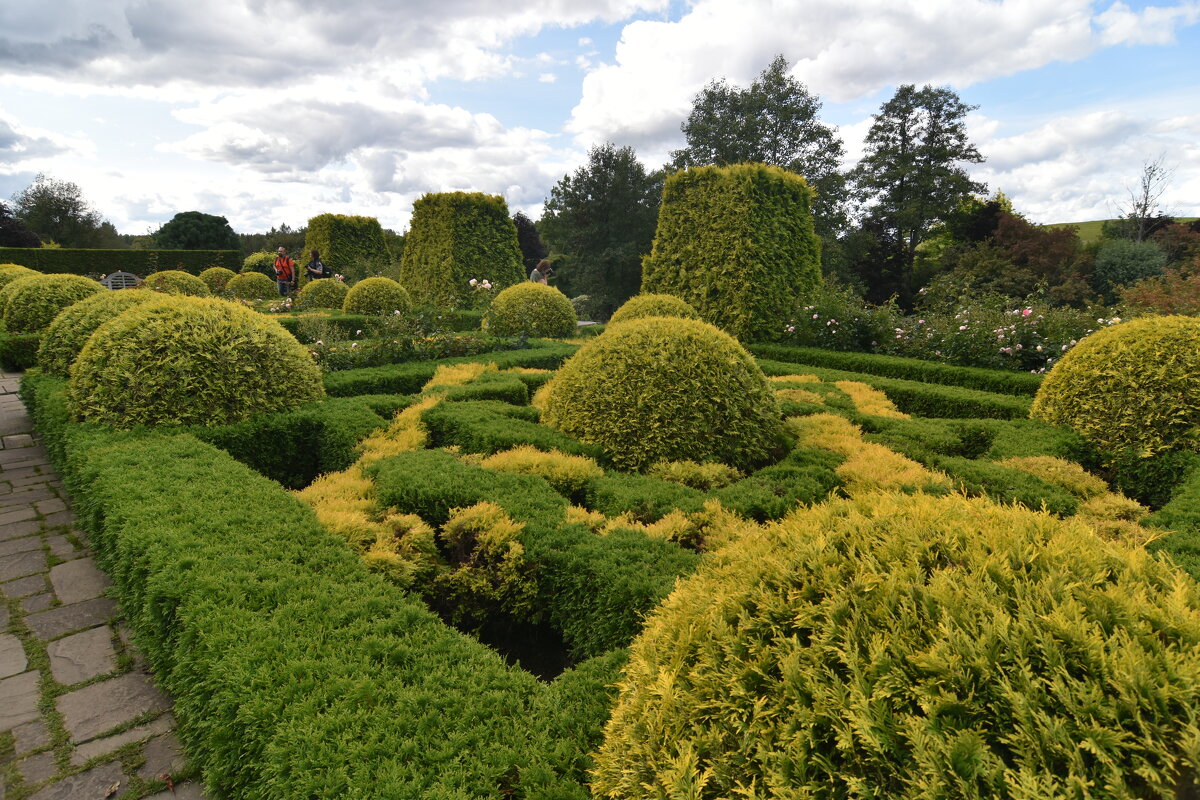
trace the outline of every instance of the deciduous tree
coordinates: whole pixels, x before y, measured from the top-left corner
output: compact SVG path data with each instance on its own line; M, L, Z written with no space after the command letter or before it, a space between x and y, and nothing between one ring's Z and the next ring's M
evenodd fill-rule
M539 261L546 258L550 252L540 235L534 222L522 212L519 211L512 217L517 230L518 243L522 254L522 258L526 272L532 271Z
M225 217L197 211L178 212L154 234L156 245L162 249L197 250L240 250L240 241Z
M8 206L0 201L0 247L36 248L41 246L41 242L37 234L32 231L22 222L14 216Z
M86 201L79 186L72 182L54 179L39 173L32 184L12 197L16 216L44 242L52 241L63 247L90 248L121 248L123 244L114 226L99 215Z

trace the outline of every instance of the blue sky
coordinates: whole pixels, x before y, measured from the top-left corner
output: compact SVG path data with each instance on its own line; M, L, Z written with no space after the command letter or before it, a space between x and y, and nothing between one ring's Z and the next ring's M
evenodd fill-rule
M78 183L94 206L123 232L142 234L184 209L223 214L239 231L255 231L329 212L367 214L398 230L406 228L413 200L425 192L461 189L497 193L535 218L553 183L585 161L588 147L607 141L633 146L650 169L683 143L679 128L697 91L714 78L746 86L778 52L824 105L822 120L838 129L853 167L872 115L900 83L947 85L976 107L968 122L973 140L988 159L972 172L1038 223L1115 216L1145 161L1161 156L1175 172L1162 203L1169 213L1200 216L1200 0L1150 2L994 0L530 0L512 9L482 0L381 4L368 0L219 0L189 5L173 0L8 0L0 6L0 198L9 198L39 172Z

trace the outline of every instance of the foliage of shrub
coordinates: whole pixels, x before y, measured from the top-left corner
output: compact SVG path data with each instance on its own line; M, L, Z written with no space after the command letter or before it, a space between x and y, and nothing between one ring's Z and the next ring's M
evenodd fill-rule
M1108 485L1103 479L1088 472L1079 464L1065 459L1048 456L1011 457L998 463L1003 466L1026 472L1064 489L1082 499L1089 499L1108 493Z
M148 289L162 293L200 297L205 297L211 294L206 283L198 277L179 270L166 270L148 275L145 279L143 286Z
M363 314L377 316L391 315L397 312L402 315L408 312L412 305L409 295L405 288L392 279L383 277L369 277L350 287L342 303L342 312L349 314Z
M3 330L0 325L0 368L13 371L19 371L26 370L37 365L37 354L40 344L41 337L39 333L21 334L11 334Z
M578 499L589 481L603 475L603 471L595 461L585 456L569 454L555 450L543 451L528 445L521 445L511 449L495 453L481 460L480 465L496 471L539 476L546 480L557 492L570 499Z
M4 263L0 265L0 288L21 277L26 277L38 274L36 271L20 265Z
M836 463L831 466L804 466L782 463L761 470L713 493L723 506L747 518L760 522L780 519L798 505L811 505L825 499L843 483L835 472Z
M1167 254L1154 243L1149 241L1138 242L1131 239L1111 239L1103 242L1096 255L1093 277L1093 288L1111 302L1120 287L1134 284L1141 280L1161 275L1167 263Z
M212 267L201 272L198 277L203 281L211 294L219 294L225 291L227 283L238 274L232 270L222 267Z
M278 252L260 251L249 255L243 260L240 272L243 274L254 272L260 273L274 282L274 271L273 266Z
M90 296L66 308L56 316L42 336L36 363L46 372L66 377L72 364L91 336L99 326L131 307L163 299L160 294L146 291L126 289L117 291L103 291Z
M489 333L502 336L533 336L545 338L565 338L575 333L577 320L574 309L567 297L556 288L534 282L523 282L504 289L496 296L484 318L483 327Z
M613 313L607 324L611 325L631 319L647 317L678 317L692 319L699 319L700 315L689 303L669 294L640 294L629 299Z
M473 297L470 281L487 279L498 291L519 283L525 279L515 225L509 215L506 202L501 196L476 193L427 193L413 203L413 211L401 264L401 282L409 289L417 305L448 309L471 307Z
M697 512L703 509L704 493L677 483L649 476L619 472L610 472L589 482L586 488L586 506L611 518L627 514L632 521L647 524L654 523L673 511Z
M1200 662L1193 644L1200 638L1200 597L1196 585L1140 549L1099 541L1086 525L977 500L883 495L819 505L720 553L658 608L633 647L593 775L592 792L597 798L732 797L751 785L759 796L853 796L868 786L871 796L907 798L938 796L1011 798L1068 796L1082 785L1096 798L1174 797L1195 791L1198 758L1187 744L1198 735L1190 710L1200 699Z
M303 259L298 260L298 268L302 269L312 249L317 249L328 269L343 274L351 281L360 281L366 278L384 275L392 259L380 223L373 217L340 215L327 213L310 218L307 224Z
M821 283L819 240L814 231L811 212L813 192L804 179L779 168L754 163L724 167L702 167L676 172L666 179L653 250L643 263L642 292L671 294L689 303L705 319L744 341L778 339L798 300Z
M706 491L728 485L744 476L739 470L723 464L710 462L702 464L691 460L671 461L665 460L653 463L646 472L648 476L677 483L697 490Z
M1079 499L1069 492L1041 477L1019 469L988 461L949 456L936 456L929 460L929 466L949 475L955 482L956 488L972 496L984 496L998 503L1017 503L1034 510L1043 510L1062 517L1074 515L1079 507Z
M278 289L275 280L257 271L245 271L231 278L226 285L226 292L236 298L247 300L261 300L278 296Z
M322 308L330 308L341 309L349 289L344 282L328 278L308 282L298 293L296 301L297 307L301 309Z
M523 445L528 445L546 451L556 450L574 455L594 457L600 454L596 447L585 445L559 432L537 424L538 412L531 407L486 400L482 401L463 401L441 404L430 409L422 415L422 421L428 431L430 447L458 446L463 452L489 455Z
M1047 377L1035 399L1030 416L1053 423L1067 425L1098 446L1109 457L1128 449L1142 456L1178 449L1195 450L1200 444L1200 319L1173 316L1139 318L1094 334L1068 353Z
M779 406L767 381L746 351L731 336L699 320L655 317L625 322L584 345L539 392L543 422L584 442L601 446L616 466L640 470L659 460L718 461L742 470L760 464L780 455L782 434Z
M62 274L40 275L18 278L0 289L0 301L3 305L3 318L7 331L11 333L32 333L44 330L63 309L85 298L106 290L96 281L77 275Z
M134 307L99 327L77 357L69 385L69 404L73 418L128 428L141 424L228 424L259 412L283 410L324 395L319 370L303 346L267 317L232 303L213 299L177 297L170 300ZM112 341L121 341L121 347L109 347Z

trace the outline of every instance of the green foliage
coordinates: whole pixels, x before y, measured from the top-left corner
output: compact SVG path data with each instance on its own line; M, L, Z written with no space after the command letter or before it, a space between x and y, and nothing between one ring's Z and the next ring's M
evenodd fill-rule
M22 371L37 365L37 354L41 338L39 333L21 334L12 334L0 329L0 368L11 371Z
M328 269L344 275L351 281L360 281L366 278L383 275L392 261L382 229L377 219L373 217L322 214L311 218L308 222L304 248L306 253L313 249L317 249Z
M703 493L678 483L651 476L619 472L611 472L589 482L586 491L586 506L611 518L628 513L635 522L654 523L675 509L687 512L702 511L705 497Z
M38 274L36 271L20 265L11 263L0 263L0 289L20 277L27 277Z
M0 248L0 263L7 262L17 263L43 273L64 273L93 276L107 275L120 269L143 277L159 270L178 269L194 275L214 265L236 269L241 262L241 253L236 250L175 250L85 249L40 247L36 248Z
M873 495L807 509L710 560L655 611L633 648L593 774L593 796L626 798L727 798L752 785L759 797L864 796L1010 798L1071 796L1080 785L1094 798L1174 798L1195 792L1199 760L1188 743L1199 734L1191 710L1200 699L1200 659L1196 652L1200 590L1176 570L1139 549L1098 540L1088 525L960 497Z
M58 314L44 332L37 354L37 363L44 372L65 377L69 374L70 367L89 339L98 327L129 308L145 303L164 299L160 294L136 289L99 292L68 307Z
M494 335L507 336L533 336L547 338L565 338L575 333L577 320L574 308L568 298L556 288L534 282L523 282L502 290L492 302L484 318L483 329Z
M344 282L328 278L308 282L300 291L296 299L297 307L301 309L322 308L332 308L341 309L349 289Z
M37 234L32 231L20 220L14 216L9 208L4 202L0 200L0 247L36 248L41 246L41 242Z
M240 272L243 273L258 272L273 281L274 277L273 265L277 255L277 251L263 251L250 254L242 261Z
M204 282L211 294L219 294L224 291L228 282L238 274L231 270L224 267L212 267L202 271L199 276L200 280Z
M31 184L13 196L13 211L15 216L44 242L53 242L65 248L111 248L120 246L120 238L114 226L102 217L85 199L79 186L73 182L55 179L39 173Z
M144 287L161 293L201 297L205 297L211 294L206 282L198 277L179 270L168 270L152 273L145 278Z
M819 242L812 225L811 208L813 193L804 179L776 167L761 165L737 165L728 167L702 167L675 173L666 180L653 249L643 266L642 292L672 294L693 306L705 320L746 341L778 338L799 300L821 282Z
M527 273L535 268L539 261L546 258L549 254L548 249L544 243L533 221L528 218L523 212L518 211L512 217L517 234L519 248L521 252L524 271Z
M525 279L515 225L509 217L507 205L501 196L476 193L427 193L415 201L401 266L401 281L411 292L414 302L422 306L449 309L468 307L471 301L470 279L487 280L500 291Z
M625 469L642 469L660 460L718 461L741 470L767 461L778 454L783 434L778 403L761 370L736 340L712 326L696 320L655 317L624 322L583 346L542 390L543 422L586 443L600 445L614 464Z
M676 461L664 461L655 462L647 471L647 476L669 481L702 491L706 491L727 485L743 477L739 471L726 465L712 462L703 464L688 460Z
M760 522L780 519L799 505L810 505L825 499L840 486L841 482L831 466L815 465L796 465L785 463L763 469L726 487L716 490L713 494L725 507L747 518Z
M1143 456L1179 449L1196 450L1200 445L1200 319L1180 316L1138 318L1095 333L1065 355L1046 378L1034 401L1031 417L1071 427L1102 450L1110 460L1127 449Z
M228 294L236 298L248 300L260 300L270 298L278 295L278 290L275 280L257 271L245 271L236 275L227 282L225 289Z
M8 283L0 291L0 314L9 333L32 333L44 330L63 309L87 297L105 290L99 283L82 276L62 274L28 276Z
M523 445L530 445L542 450L558 450L565 453L594 457L600 455L597 447L585 445L563 434L538 424L538 414L536 409L495 400L463 400L436 405L422 414L422 423L428 432L430 446L437 447L457 446L466 453L492 454Z
M179 250L240 250L240 241L225 217L213 215L198 211L189 211L176 213L172 219L160 227L153 235L155 243L160 249Z
M367 278L355 284L347 291L341 307L342 313L382 316L407 313L412 305L409 293L402 285L389 278L379 276Z
M128 310L99 327L79 354L69 383L69 407L74 418L126 428L144 424L228 424L264 411L281 410L324 396L319 370L305 348L269 318L235 304L215 299L177 297Z
M1043 510L1058 516L1072 516L1078 509L1078 500L1069 492L1037 476L992 462L951 456L936 456L928 460L927 465L945 473L955 480L957 488L973 496L984 496L998 503L1017 503L1034 510Z
M1167 256L1155 243L1147 241L1141 242L1125 239L1111 239L1102 243L1096 255L1093 277L1093 288L1110 302L1114 300L1119 287L1129 286L1143 279L1161 275L1167 263Z
M699 314L689 303L667 294L641 294L630 298L613 313L607 324L611 325L626 320L647 317L676 317L692 319L700 319Z

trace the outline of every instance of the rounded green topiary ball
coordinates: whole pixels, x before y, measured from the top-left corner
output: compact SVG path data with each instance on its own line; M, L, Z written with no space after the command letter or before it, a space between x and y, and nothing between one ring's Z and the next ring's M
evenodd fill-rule
M210 292L206 283L198 277L180 270L165 270L158 272L152 273L145 278L144 287L161 293L202 297L210 296Z
M73 362L96 329L101 325L133 306L165 299L161 294L140 289L125 289L114 291L105 291L86 298L66 308L57 315L42 335L37 357L39 366L46 372L66 376Z
M349 290L345 283L334 279L323 278L308 282L300 291L297 296L297 306L302 309L321 308L341 309Z
M9 283L19 278L31 276L39 274L38 272L18 264L5 263L0 265L0 287L3 287Z
M7 330L12 333L31 333L43 330L65 308L89 296L106 290L99 283L84 276L68 274L39 274L18 279L8 284L1 290L4 320Z
M734 338L705 322L677 318L653 317L623 322L581 347L536 396L543 422L586 443L600 445L617 467L641 470L661 460L717 461L739 469L752 468L779 457L784 439L780 410L771 387L755 361Z
M229 424L261 412L279 411L325 396L320 371L307 349L274 320L240 305L222 300L178 296L132 308L100 326L90 338L70 370L67 403L73 418L122 428L173 423L207 425Z
M262 300L278 296L278 289L275 281L258 272L244 272L236 275L227 282L225 289L227 293L236 298L248 300Z
M1178 449L1200 449L1200 319L1182 316L1143 317L1109 327L1087 337L1064 355L1042 382L1032 406L1031 417L1071 427L1111 457L1124 450L1147 456Z
M676 317L692 319L700 319L699 314L689 303L672 295L651 293L638 295L631 298L615 311L609 321L609 325L633 319L655 316Z
M274 280L274 262L277 257L277 252L270 252L262 251L251 254L244 259L241 271L242 274L257 272L270 280Z
M1004 798L1066 798L1085 785L1091 798L1182 797L1196 790L1195 713L1200 699L1200 587L1177 569L1142 549L1099 539L1085 522L959 496L871 494L796 511L783 521L714 554L652 613L634 645L592 774L592 797L631 800L684 797L707 798L753 797Z
M212 294L217 294L224 291L228 282L238 274L231 270L223 267L211 267L204 270L199 274L199 278L203 281Z
M556 288L533 282L524 282L505 288L493 299L483 321L483 327L490 334L501 336L530 336L550 338L562 338L574 335L577 327L577 318L574 307L569 298Z
M380 316L391 315L395 313L406 314L411 308L411 299L406 289L396 281L382 276L366 278L349 288L342 305L342 311L346 313Z

